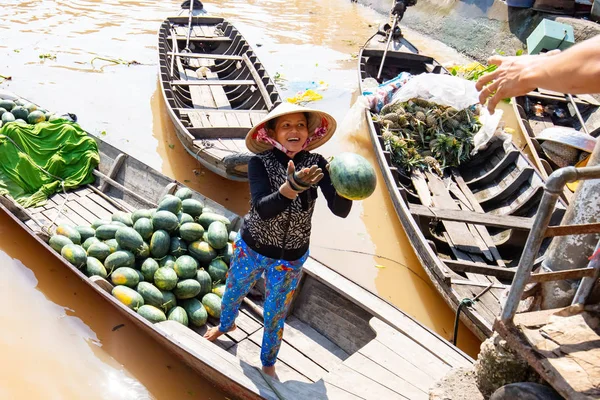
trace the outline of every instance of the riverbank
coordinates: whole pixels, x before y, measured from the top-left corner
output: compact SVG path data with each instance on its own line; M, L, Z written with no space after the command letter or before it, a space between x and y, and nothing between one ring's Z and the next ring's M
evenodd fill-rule
M408 9L402 21L403 25L444 43L470 58L483 62L497 50L513 56L519 50L525 50L526 39L544 18L573 26L576 43L600 34L600 24L582 19L544 13L529 9L510 7L502 0L419 0L417 5ZM381 14L387 14L392 6L393 0L358 0L359 3L372 8Z

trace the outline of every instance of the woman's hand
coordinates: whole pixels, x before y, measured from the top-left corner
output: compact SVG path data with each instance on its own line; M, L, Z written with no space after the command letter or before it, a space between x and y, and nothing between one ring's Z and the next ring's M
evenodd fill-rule
M298 194L316 184L322 179L324 175L321 169L316 164L309 168L305 168L297 172L292 160L290 160L287 169L287 181L280 187L279 192L284 196L290 199L295 199Z

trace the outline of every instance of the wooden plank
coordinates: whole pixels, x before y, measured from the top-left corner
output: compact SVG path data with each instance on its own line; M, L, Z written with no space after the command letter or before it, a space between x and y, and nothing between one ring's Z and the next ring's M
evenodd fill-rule
M235 322L237 326L249 335L250 335L262 328L262 324L258 322L252 316L248 315L249 311L248 311L243 304L240 308L240 310Z
M385 346L391 351L394 352L422 371L431 374L434 380L440 379L453 368L450 365L442 360L428 349L424 348L413 339L394 329L384 322L377 318L372 318L369 325L377 332L376 340Z
M116 158L110 168L110 169L106 175L109 178L114 179L117 175L121 167L126 159L127 159L128 155L121 152ZM99 189L102 193L109 189L109 184L106 180L100 184Z
M259 74L254 65L245 53L242 57L252 76L258 87L265 102L267 109L272 109L273 104L270 98L270 95L263 82Z
M88 194L92 192L91 189L83 187L75 190L71 192L74 193L80 197L84 197L88 195Z
M433 206L433 201L425 177L421 171L415 170L411 175L411 180L419 197L421 201L422 205L429 207Z
M338 365L349 356L346 352L308 325L296 318L292 316L286 320L283 336L283 340L327 371L331 371L334 367Z
M57 226L63 224L68 224L76 226L81 224L80 222L71 219L64 213L55 219L58 213L58 208L46 210L41 213L47 218L48 222L46 226L50 227L50 223L54 220L54 225Z
M229 100L222 86L209 86L211 91L217 108L222 109L231 109L231 104L230 106ZM210 71L206 71L207 80L212 81L220 81L217 73Z
M254 112L252 113L250 113L250 118L253 125L254 126L260 124L266 115L266 113L262 113Z
M201 118L200 113L188 113L188 115L193 127L198 128L202 128L206 127L204 125L203 118ZM203 112L202 115L206 116ZM212 99L212 94L210 94L210 95ZM210 123L209 126L210 128Z
M452 345L439 335L373 294L312 258L308 258L303 267L304 272L323 283L332 290L349 299L373 315L405 335L445 363L454 367L469 367L473 361L470 357ZM370 324L373 326L371 318Z
M86 209L80 204L77 201L73 200L72 201L68 201L66 204L67 207L82 218L88 223L83 225L91 225L97 218L96 216Z
M103 208L111 215L116 212L120 210L95 193L90 193L87 197L94 202Z
M225 113L219 112L207 112L208 119L209 119L213 127L229 127L227 119L225 116Z
M584 277L589 277L594 276L595 270L594 268L589 268L578 268L561 271L546 272L534 274L531 274L528 283L541 282L545 282L562 280L569 279L576 279Z
M337 400L364 400L364 398L355 395L345 390L329 383L328 382L320 381L315 384L307 384L295 381L288 381L284 383L274 380L269 381L274 389L281 395L280 400L310 399Z
M278 358L312 381L315 382L322 378L327 372L326 370L322 368L304 355L292 347L287 342L283 341L282 342L279 353ZM261 329L248 338L260 347L262 343L263 329Z
M341 364L333 371L323 377L323 381L344 389L359 397L366 399L383 399L390 400L394 399L403 400L407 398L362 374L343 364Z
M239 122L234 113L224 113L226 119L229 126L235 127L239 127L240 126Z
M470 272L478 274L490 275L502 279L512 280L516 271L516 268L499 267L467 261L455 260L442 260L448 268L456 272Z
M237 343L231 339L228 335L223 335L216 339L213 343L223 349L227 350L232 347ZM217 326L209 321L201 327L190 326L190 329L201 337L205 334L208 329Z
M528 328L532 328L537 327L548 324L550 318L566 308L556 308L554 309L542 310L515 314L513 320L514 326L523 326Z
M364 376L409 399L419 399L426 400L429 398L428 393L412 385L410 382L403 379L394 373L388 370L372 360L359 353L354 353L349 359L344 362L345 365Z
M261 347L249 340L245 340L236 344L227 351L238 358L258 368L261 367L260 357ZM307 383L311 383L312 381L289 366L283 361L279 360L276 364L276 368L277 374L282 382L293 380Z
M234 55L211 54L189 53L179 53L167 52L167 56L173 56L184 58L212 59L215 60L227 60L242 61L242 57Z
M240 127L244 127L250 129L251 129L253 125L252 125L249 114L236 112L235 115L238 120L239 124Z
M454 221L494 227L522 230L530 230L532 225L532 219L524 217L518 217L507 215L497 215L486 213L481 213L464 210L450 210L438 208L426 207L421 205L411 204L409 206L411 214L416 216L449 221Z
M178 86L240 86L244 85L246 86L251 85L255 85L255 81L251 80L210 80L205 80L190 81L182 80L177 80L171 81L171 85Z
M600 233L600 223L591 223L589 224L577 224L562 226L549 226L546 230L544 236L547 237L551 237L569 235L589 234L594 233Z
M207 37L200 35L195 37L190 37L190 42L232 42L231 38L227 37L220 36L218 37ZM177 35L175 36L176 40L187 40L187 36L185 35ZM168 40L172 40L173 36L169 35L166 39Z
M203 109L207 108L212 109L216 108L216 104L212 96L212 93L209 87L203 86L191 86L189 87L192 103L195 109ZM199 78L196 72L191 70L185 70L184 73L187 80L192 81L198 81ZM189 113L190 118L191 120L194 113ZM194 122L192 119L192 124Z

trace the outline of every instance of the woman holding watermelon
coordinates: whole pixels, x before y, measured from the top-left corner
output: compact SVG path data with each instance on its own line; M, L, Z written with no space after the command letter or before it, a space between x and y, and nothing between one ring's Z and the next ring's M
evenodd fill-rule
M264 307L264 332L261 353L263 372L277 379L274 366L281 343L285 318L300 277L302 266L307 259L311 229L311 219L318 194L317 186L321 189L331 211L344 219L350 212L352 201L340 196L332 185L328 170L328 164L324 157L310 151L322 145L331 138L336 128L336 121L329 114L284 102L272 110L260 124L251 129L246 138L246 144L249 150L256 154L247 165L251 195L251 208L234 243L234 252L227 278L225 291L222 300L222 310L219 327L209 328L204 337L212 342L225 333L235 329L235 319L242 300L264 272L266 279L266 295Z

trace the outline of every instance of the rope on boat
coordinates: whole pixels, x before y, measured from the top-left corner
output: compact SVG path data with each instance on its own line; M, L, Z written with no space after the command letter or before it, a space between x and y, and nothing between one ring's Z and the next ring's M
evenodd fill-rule
M460 316L461 311L464 306L470 307L474 306L476 301L478 301L481 296L491 289L494 284L493 281L477 295L473 298L463 298L459 304L457 308L456 317L455 315L454 331L452 341L453 345L456 346L457 342L458 333L458 329Z
M44 173L53 178L60 181L60 185L64 195L64 199L57 213L51 221L49 226L44 225L40 223L37 219L32 218L34 222L44 230L50 235L52 235L51 230L56 221L62 214L70 195L65 188L65 183L63 179L59 177L52 174L36 163L29 155L29 154L22 150L14 140L8 136L4 135L0 135L0 139L6 139L14 145L20 153L26 156L32 164Z

